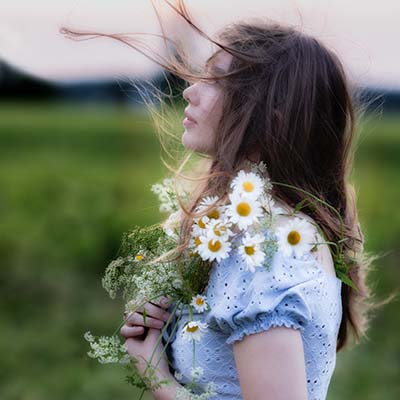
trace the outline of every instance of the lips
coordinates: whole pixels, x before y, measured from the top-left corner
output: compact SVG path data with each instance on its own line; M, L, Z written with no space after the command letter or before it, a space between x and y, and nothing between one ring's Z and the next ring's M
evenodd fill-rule
M184 113L185 117L186 115L187 120L188 120L194 123L198 123L197 122L193 117L191 114L186 111Z

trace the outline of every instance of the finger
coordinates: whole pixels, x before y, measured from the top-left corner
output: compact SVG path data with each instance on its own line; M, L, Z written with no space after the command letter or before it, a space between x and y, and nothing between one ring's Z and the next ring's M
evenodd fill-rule
M163 310L163 309L148 302L142 308L137 311L142 313L144 308L145 309L147 315L160 320L167 321L169 318L171 314L167 311Z
M140 347L144 346L143 345L143 341L140 340L133 337L130 337L126 339L124 344L127 351L131 356L136 356L140 351Z
M127 338L130 337L138 336L144 333L144 327L140 326L133 326L123 325L120 331L120 334L125 337Z
M170 297L166 296L161 296L160 298L150 301L155 305L156 305L165 309L167 309L170 307L172 300Z
M161 332L159 329L149 328L147 335L144 341L146 342L155 343L159 337L161 333Z
M136 312L129 316L126 323L128 325L137 325L141 326L152 327L158 329L164 328L163 327L165 323L165 322L159 319L154 318L150 317L147 314L145 320L142 314Z

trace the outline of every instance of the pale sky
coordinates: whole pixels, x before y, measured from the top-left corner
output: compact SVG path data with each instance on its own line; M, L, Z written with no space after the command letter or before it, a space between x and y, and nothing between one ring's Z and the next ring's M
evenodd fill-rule
M51 81L60 82L91 79L110 79L121 76L147 77L158 72L159 66L134 50L111 39L103 38L77 42L69 40L59 33L59 27L65 26L79 30L90 30L109 33L132 32L161 33L150 0L18 0L8 1L2 0L0 4L0 59L8 62L27 73ZM400 0L383 0L379 2L368 0L193 0L185 0L186 4L195 22L211 36L228 22L254 17L267 17L280 22L292 24L306 32L315 35L338 53L343 62L351 80L363 85L377 86L389 89L400 89L400 53L398 43L400 36ZM176 19L170 9L160 0L154 0L163 10L167 33L191 44L196 37L183 19ZM211 46L202 40L195 45L193 53L196 60L201 60L211 52ZM156 48L160 48L161 41L142 36Z

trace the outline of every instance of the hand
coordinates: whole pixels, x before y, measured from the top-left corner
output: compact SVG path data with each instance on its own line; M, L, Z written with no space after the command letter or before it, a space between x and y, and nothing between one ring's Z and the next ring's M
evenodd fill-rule
M164 296L161 297L161 298L155 301L146 303L140 309L133 313L129 314L126 318L126 323L120 330L121 335L126 337L137 336L145 333L144 327L151 327L157 329L162 329L166 321L170 318L171 314L163 309L168 309L169 305L170 299ZM146 323L144 320L143 314L144 308L146 311Z
M168 308L167 298L163 297L154 303L147 303L138 311L127 316L126 323L121 327L120 334L126 338L125 344L130 355L139 361L137 365L140 373L144 376L147 364L150 360L151 355L156 346L157 341L161 333L160 329L163 328L165 322L172 315L162 308ZM161 358L162 342L160 341L151 361L151 365L155 366L158 362L156 375L158 380L172 378L171 374L169 370L166 356L164 351ZM146 310L146 322L144 322L143 314L140 313ZM148 327L148 333L145 332L145 327Z

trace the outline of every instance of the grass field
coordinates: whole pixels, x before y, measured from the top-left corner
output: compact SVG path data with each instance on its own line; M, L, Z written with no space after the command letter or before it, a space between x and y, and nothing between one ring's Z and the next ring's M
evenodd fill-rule
M146 113L126 108L56 104L0 104L0 237L0 283L1 287L0 318L0 399L5 400L77 400L136 399L138 392L124 383L124 371L117 366L101 365L86 356L87 346L82 334L89 329L96 334L111 334L120 321L123 304L110 300L101 286L101 278L105 267L117 252L122 233L136 224L142 225L154 223L161 218L155 196L150 191L151 184L159 180L165 172L160 161L160 149ZM367 250L386 255L380 259L370 279L379 297L400 286L400 223L398 178L400 170L400 114L369 118L364 125L357 153L353 179L358 195L359 214L365 232ZM375 318L368 339L358 346L338 354L336 371L331 383L328 399L375 400L400 398L399 372L400 368L400 315L398 301L387 306Z

